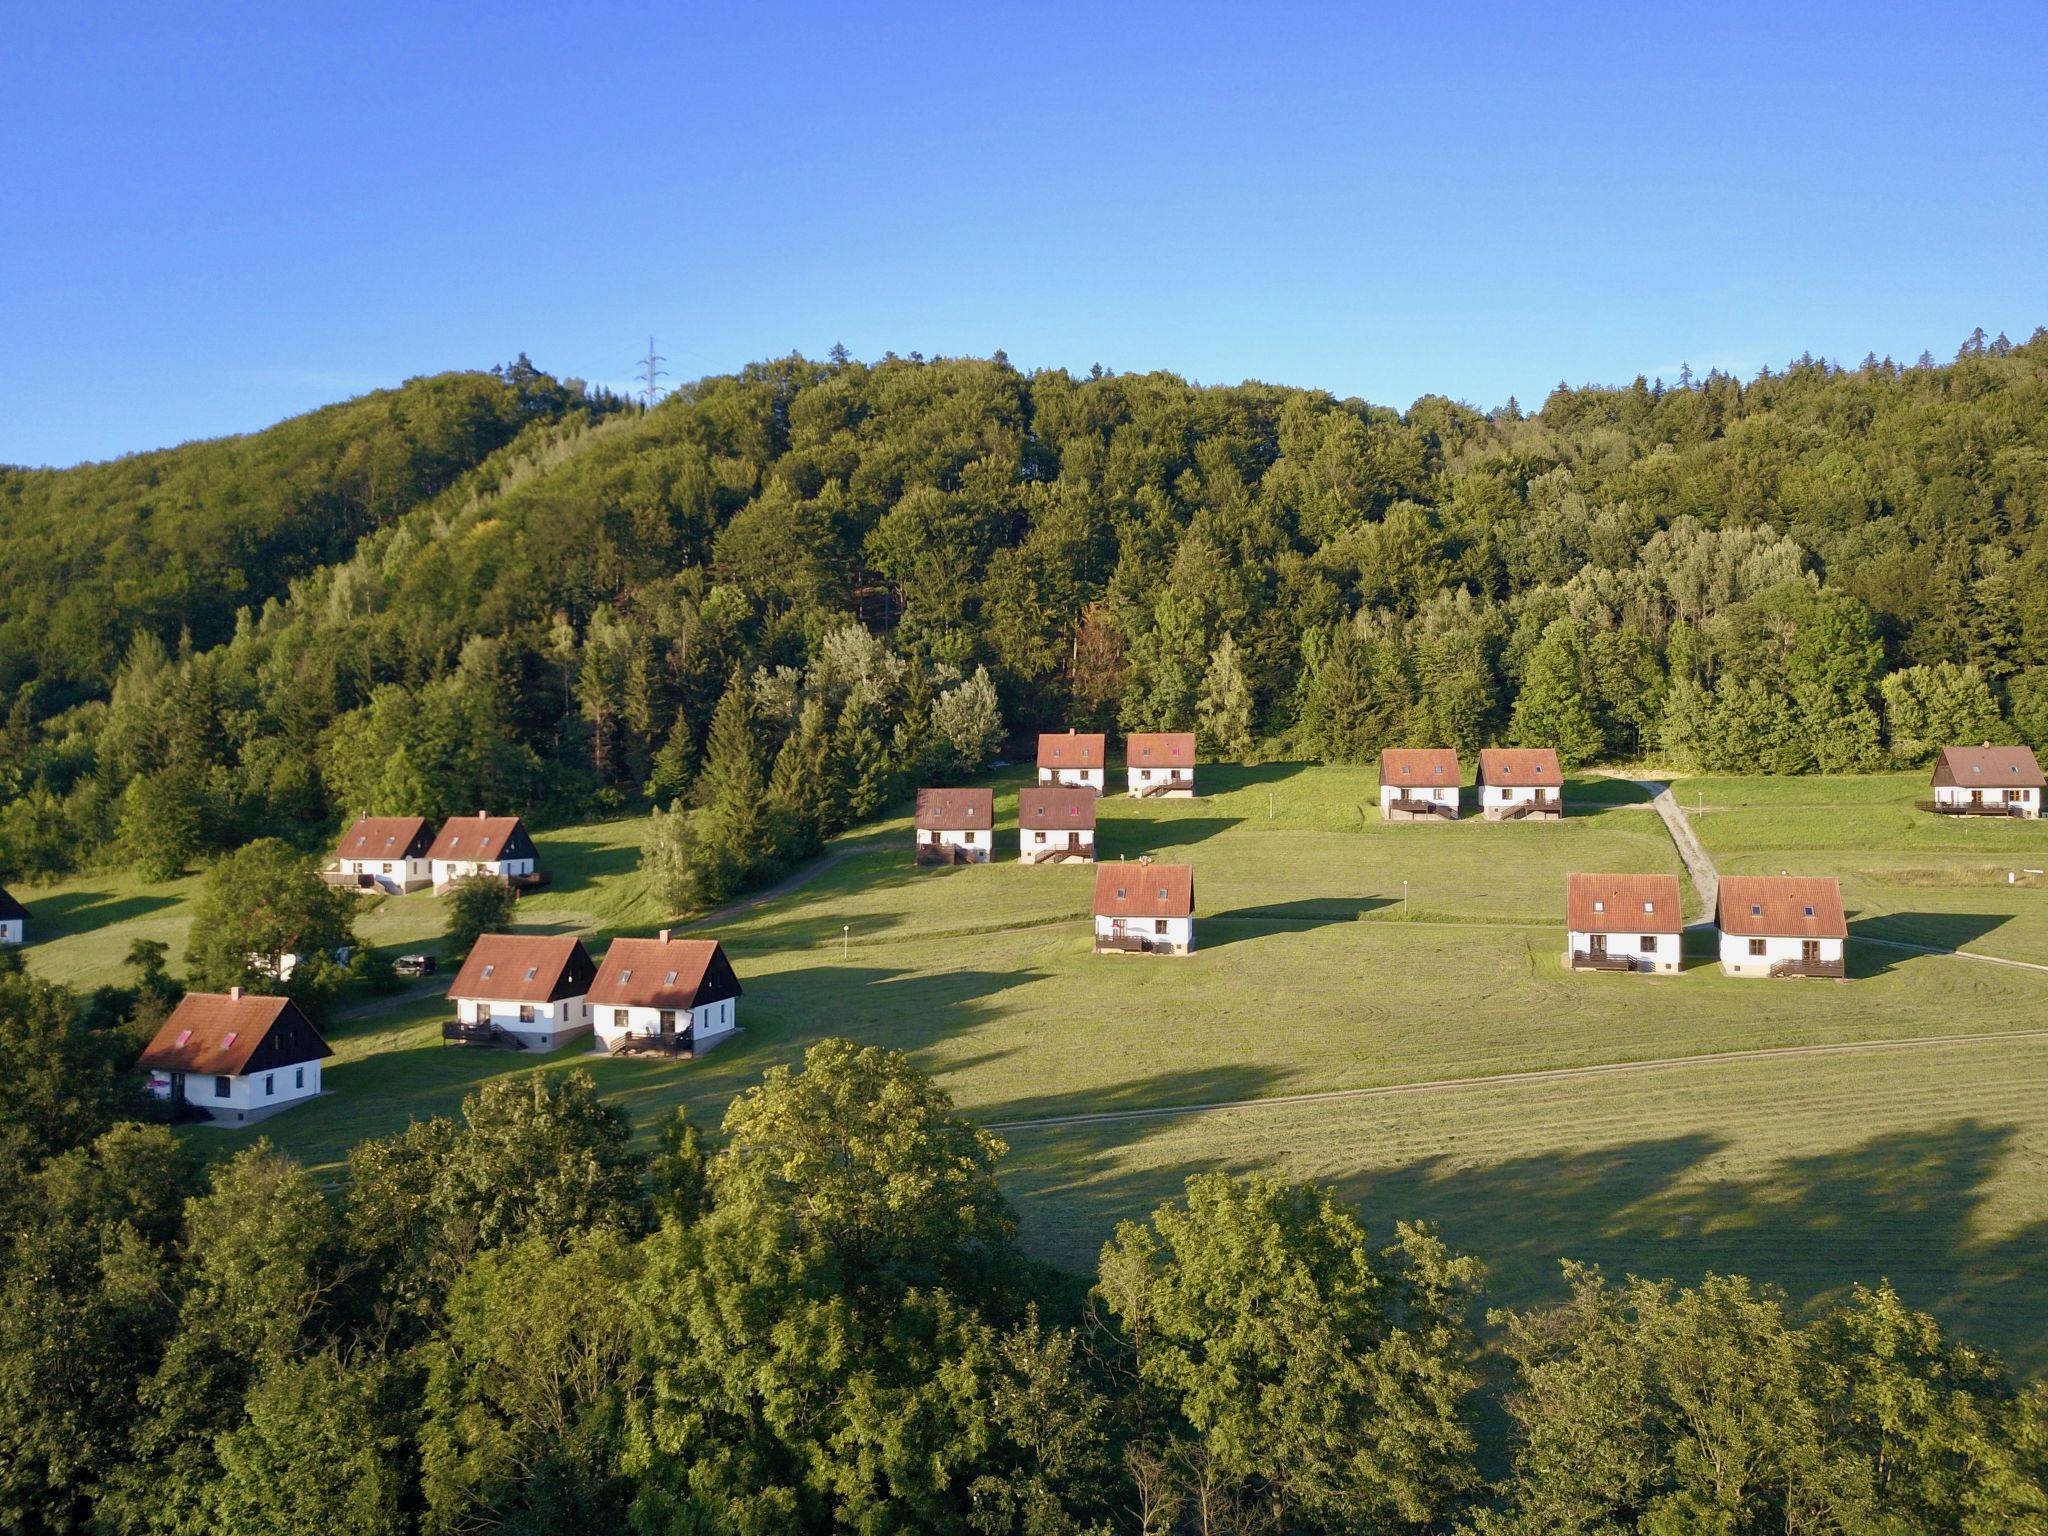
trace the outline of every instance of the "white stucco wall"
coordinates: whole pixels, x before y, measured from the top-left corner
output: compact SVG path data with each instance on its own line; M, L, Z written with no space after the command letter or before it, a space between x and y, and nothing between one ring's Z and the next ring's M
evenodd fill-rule
M1459 807L1459 789L1454 786L1404 788L1392 785L1382 785L1380 791L1380 804L1384 816L1396 799L1421 800L1448 807L1455 813Z
M674 1030L678 1035L687 1027L691 1029L695 1048L700 1050L720 1041L737 1027L737 999L728 999L689 1010L677 1010ZM595 1014L594 1029L598 1042L607 1052L623 1035L658 1035L660 1031L660 1009L635 1007L623 1010L596 1004L591 1011ZM627 1016L623 1024L617 1019L621 1011Z
M1156 943L1165 942L1190 952L1194 949L1194 920L1190 917L1160 919L1144 919L1128 918L1122 920L1124 936L1147 938ZM1095 918L1095 932L1098 939L1117 936L1118 918L1098 914ZM1165 932L1158 931L1163 923Z
M25 940L25 924L19 919L0 920L0 944L11 945L21 945Z
M1080 829L1073 831L1020 830L1020 857L1054 846L1067 847L1069 838L1073 839L1080 853L1089 857L1093 856L1095 841L1094 829Z
M393 893L427 884L432 878L429 861L424 858L384 860L344 859L337 860L338 873L353 880L368 875L380 889Z
M451 883L458 879L478 874L488 874L507 878L535 873L535 860L529 857L494 861L454 860L433 860L431 866L432 883L437 887Z
M1803 940L1791 937L1768 937L1763 940L1765 951L1760 957L1749 953L1750 938L1719 932L1719 959L1724 972L1731 975L1767 976L1771 966L1781 961L1801 959L1803 952ZM1842 961L1844 953L1844 941L1840 939L1823 939L1819 941L1819 959L1830 963Z
M548 1002L524 1004L502 1000L462 998L456 1000L458 1022L467 1024L488 1023L516 1036L531 1047L550 1050L592 1029L591 1010L583 994ZM532 1019L522 1019L522 1008L531 1008Z
M2040 813L2040 792L2031 788L2012 788L1984 787L1982 800L1988 805L2015 804L2023 808L2022 814L2037 818ZM1971 804L1971 789L1960 786L1937 786L1933 795L1937 804L1966 805Z
M214 1075L187 1072L185 1078L186 1101L231 1122L238 1117L264 1115L315 1096L321 1091L321 1061L310 1062L227 1078L228 1095L218 1096ZM152 1070L147 1091L157 1098L169 1098L170 1074Z
M970 850L978 861L985 862L991 857L993 848L993 834L991 829L926 829L915 832L916 843L921 846L936 843L940 846L957 847Z
M1147 767L1129 766L1127 770L1127 792L1135 796L1141 788L1154 787L1162 783L1171 783L1173 787L1162 792L1155 792L1155 798L1193 797L1194 791L1194 771L1192 767Z
M1480 802L1482 809L1502 808L1516 804L1538 800L1557 804L1558 792L1554 786L1497 786L1488 784L1480 786Z
M1039 767L1037 781L1041 784L1055 784L1071 787L1092 787L1099 792L1105 788L1105 775L1102 769L1055 768Z
M1609 955L1627 955L1637 960L1639 965L1647 959L1657 971L1677 972L1681 965L1681 936L1669 934L1607 933L1605 937ZM1593 935L1589 932L1569 931L1567 954L1593 952ZM1654 948L1645 951L1641 946L1645 936L1654 941Z

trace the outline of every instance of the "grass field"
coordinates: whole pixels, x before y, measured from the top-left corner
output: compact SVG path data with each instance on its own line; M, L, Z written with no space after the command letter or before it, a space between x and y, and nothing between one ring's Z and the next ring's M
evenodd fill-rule
M1661 1274L1739 1268L1808 1297L1880 1273L2033 1371L2048 1371L2048 1040L1940 1041L2047 1024L2048 973L1852 942L1850 983L1728 981L1699 953L1681 977L1572 975L1560 965L1562 889L1568 869L1679 870L1669 837L1638 789L1620 780L1577 783L1563 823L1381 825L1370 768L1204 769L1209 796L1194 802L1103 802L1101 855L1186 860L1196 867L1200 952L1180 960L1090 954L1087 867L915 869L903 821L861 829L793 889L713 924L747 986L741 1039L694 1063L527 1057L443 1048L439 991L345 1007L331 1026L330 1094L264 1127L288 1151L330 1169L354 1142L454 1106L473 1083L496 1072L587 1069L644 1124L677 1102L713 1121L733 1093L816 1038L836 1033L909 1050L975 1118L1004 1125L1015 1150L1006 1173L1034 1249L1084 1269L1118 1218L1141 1215L1197 1168L1275 1166L1340 1182L1379 1223L1425 1214L1494 1265L1494 1299L1523 1301L1551 1287L1560 1254ZM1700 780L1677 789L1724 870L1841 872L1857 933L2048 961L2047 896L2002 874L2043 860L2048 827L1939 821L1909 810L1924 785L1916 776L1846 782ZM60 932L30 950L36 967L79 984L115 979L133 937L166 937L179 952L189 883L145 890L105 876L25 896ZM605 938L659 924L635 874L640 822L559 829L538 839L555 885L521 903L521 926ZM1774 1048L1897 1039L1935 1042L1895 1053L1806 1056L1054 1126L1027 1122ZM366 941L392 953L433 942L442 905L420 894L371 904L358 924ZM999 822L1014 827L1015 779L998 794ZM198 1131L202 1146L241 1145L236 1132Z

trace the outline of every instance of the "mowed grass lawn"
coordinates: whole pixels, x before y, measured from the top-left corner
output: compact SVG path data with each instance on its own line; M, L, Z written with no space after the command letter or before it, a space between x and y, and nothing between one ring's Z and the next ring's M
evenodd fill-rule
M1584 781L1564 823L1381 824L1371 768L1204 768L1206 798L1190 802L1103 801L1100 855L1194 864L1200 952L1180 959L1091 954L1092 868L1015 865L1016 776L998 788L998 865L922 870L909 863L907 817L848 836L790 890L699 928L725 942L747 990L742 1038L697 1062L611 1061L573 1050L543 1058L442 1047L440 987L345 1009L331 1023L330 1094L263 1127L286 1150L331 1171L355 1142L455 1108L468 1088L494 1073L588 1069L644 1130L676 1103L714 1124L731 1096L815 1039L834 1034L908 1050L976 1119L1013 1126L1007 1174L1034 1249L1085 1269L1119 1218L1140 1216L1197 1168L1270 1166L1342 1182L1379 1222L1426 1214L1495 1265L1499 1301L1545 1294L1561 1254L1659 1274L1734 1268L1788 1285L1797 1297L1882 1273L2037 1369L2048 1368L2039 1243L2048 1203L2048 1049L2025 1039L1866 1056L1797 1057L1527 1085L1484 1084L1378 1098L1048 1127L1016 1122L1802 1045L1966 1035L2040 1027L2048 973L1852 944L1851 983L1728 981L1700 953L1681 977L1575 976L1561 966L1563 881L1572 868L1680 872L1669 837L1639 791L1623 781ZM1859 933L1875 914L1960 914L1978 947L2023 942L2044 894L2024 887L1901 885L1897 870L1931 868L1944 880L2019 854L2033 826L1918 824L1893 804L1913 783L1853 780L1840 801L1799 798L1824 786L1705 780L1678 787L1724 867L1844 872ZM637 876L638 820L545 832L538 840L555 885L520 904L520 926L607 938L660 925ZM36 945L31 962L72 979L114 979L132 930L175 927L186 890L72 882L73 911L119 913L115 926ZM417 894L369 905L358 927L388 953L433 945L442 904ZM1842 828L1845 802L1873 810L1864 824L1898 842L1864 846ZM197 1131L207 1147L243 1145L239 1132ZM1879 889L1912 897L1876 913Z

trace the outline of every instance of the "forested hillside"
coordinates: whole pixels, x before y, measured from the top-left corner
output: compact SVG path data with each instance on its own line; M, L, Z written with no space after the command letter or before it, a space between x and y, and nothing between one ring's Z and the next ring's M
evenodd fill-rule
M320 836L342 815L518 805L542 815L639 798L732 806L780 774L779 813L802 829L743 828L729 852L743 864L877 808L913 777L972 764L1038 726L1200 727L1211 750L1361 760L1391 742L1557 744L1568 761L1638 756L1713 769L1797 773L1919 762L1941 741L2048 737L2048 332L2021 346L1973 335L1951 365L1801 361L1746 382L1724 375L1554 392L1535 416L1425 397L1404 413L1278 385L1200 388L1168 375L1021 374L1003 360L778 361L696 384L649 412L608 412L540 375L429 380L231 442L0 482L0 678L13 696L0 742L0 874L45 872L174 828L172 859L264 830ZM710 737L726 697L725 768Z

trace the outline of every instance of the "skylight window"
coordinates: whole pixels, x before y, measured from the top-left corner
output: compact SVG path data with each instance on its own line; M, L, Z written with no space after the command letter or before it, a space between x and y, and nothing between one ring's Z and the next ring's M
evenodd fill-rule
M1126 898L1127 893L1125 888L1120 887L1116 889L1116 899L1121 900Z
M536 979L537 973L537 966L530 966L527 970L525 976L525 980L530 982Z
M633 973L630 968L622 971L620 979L622 984L631 982Z
M494 963L486 965L482 972L482 979L489 980L494 975L495 967Z
M1604 900L1596 899L1593 903L1593 910L1597 912L1604 912L1605 909Z
M1815 916L1815 908L1811 905L1804 906L1804 917L1811 918Z
M1645 900L1642 905L1644 913L1654 913L1655 909L1655 905L1654 901Z
M229 1049L233 1046L238 1037L238 1033L231 1031L226 1034L222 1040L222 1049Z
M1752 917L1760 917L1762 914L1762 908L1760 904L1752 903L1750 910Z
M664 985L672 986L677 982L678 972L671 970L666 975Z
M185 1045L190 1041L192 1034L191 1029L185 1029L179 1033L174 1044L181 1047Z

